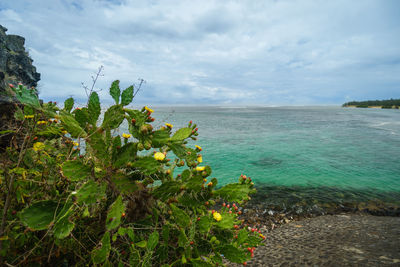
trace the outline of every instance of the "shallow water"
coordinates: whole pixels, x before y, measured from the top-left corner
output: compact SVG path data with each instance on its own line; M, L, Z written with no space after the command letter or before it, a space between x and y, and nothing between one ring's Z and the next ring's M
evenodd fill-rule
M204 147L202 152L204 163L212 167L214 176L218 178L220 184L237 181L241 173L250 176L260 188L271 186L289 189L302 187L311 197L322 198L325 194L316 193L318 189L339 192L353 192L357 195L380 199L388 194L396 198L400 192L400 110L340 108L342 107L250 107L246 108L212 107L161 107L154 110L155 124L161 126L165 121L174 124L174 128L185 127L190 119L199 126L199 139L194 143Z

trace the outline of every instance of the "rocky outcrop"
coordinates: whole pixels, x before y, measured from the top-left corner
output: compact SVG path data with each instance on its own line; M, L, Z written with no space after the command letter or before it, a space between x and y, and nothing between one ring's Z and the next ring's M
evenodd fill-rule
M37 83L40 79L40 74L36 72L36 68L32 64L33 60L29 56L24 46L25 40L23 37L16 35L7 35L6 33L7 29L0 25L0 77L3 83L3 90L4 88L4 83L13 83L20 82L25 85L37 87Z
M40 79L40 75L32 64L33 61L30 57L24 46L25 40L23 37L16 35L7 35L6 33L7 29L0 25L0 131L9 130L12 125L14 120L13 115L15 110L16 100L8 95L8 84L14 84L21 83L30 87L36 87L37 83ZM9 134L0 134L0 150L5 147L9 140L10 136Z

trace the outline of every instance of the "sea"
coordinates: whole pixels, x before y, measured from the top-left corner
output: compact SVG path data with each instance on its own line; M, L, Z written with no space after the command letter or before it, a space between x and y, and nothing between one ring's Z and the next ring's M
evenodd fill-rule
M209 165L212 169L212 177L218 178L218 185L237 182L240 175L244 174L253 180L258 191L253 198L255 203L280 211L301 213L308 212L324 213L334 209L353 210L359 209L382 210L398 210L400 199L400 110L348 108L332 106L292 107L253 107L197 106L193 107L151 107L156 111L152 114L156 119L153 125L156 129L167 123L173 124L175 129L187 126L190 120L197 124L199 136L197 140L189 142L188 146L198 145L202 147L203 165Z

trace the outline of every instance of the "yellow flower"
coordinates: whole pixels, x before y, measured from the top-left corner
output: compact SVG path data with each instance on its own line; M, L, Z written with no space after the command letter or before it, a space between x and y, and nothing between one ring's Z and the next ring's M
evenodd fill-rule
M160 152L156 152L154 155L154 158L159 161L161 161L165 159L165 155L164 154Z
M62 134L64 135L68 133L66 130L61 131Z
M168 123L165 123L165 125L169 128L173 128L173 125Z
M155 112L154 111L146 106L144 107L145 109L146 110L151 113Z
M213 213L213 217L216 221L220 221L222 218L221 214L217 212L215 212Z
M38 125L43 124L47 124L47 121L38 121L37 123Z
M205 169L205 167L203 166L197 166L196 169L198 171L204 171Z
M34 118L34 115L25 115L24 118L26 119L30 119Z
M210 182L206 185L208 186L212 186L213 184L214 183Z
M197 160L200 164L201 163L203 162L202 156L200 155L198 155Z
M200 146L196 145L194 146L200 151L202 151L202 148Z
M34 151L38 151L43 150L45 146L44 143L40 142L35 142L37 143L34 143L33 147Z
M127 139L131 137L131 134L127 134L123 133L122 136L122 137Z
M79 143L75 142L73 142L74 147L75 146L79 146Z

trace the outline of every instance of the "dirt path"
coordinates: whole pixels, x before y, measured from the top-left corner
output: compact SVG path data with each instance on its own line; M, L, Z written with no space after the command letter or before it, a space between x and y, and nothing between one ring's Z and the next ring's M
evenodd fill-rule
M368 215L350 214L343 215L329 215L296 221L283 225L265 234L267 237L264 247L258 248L252 261L248 262L247 266L400 266L400 217L384 217Z

